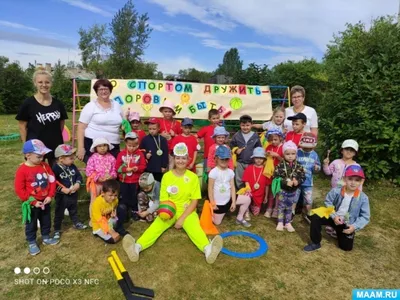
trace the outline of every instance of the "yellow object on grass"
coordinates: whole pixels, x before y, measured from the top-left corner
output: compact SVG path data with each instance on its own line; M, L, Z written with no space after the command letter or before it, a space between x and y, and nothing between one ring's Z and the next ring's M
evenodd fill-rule
M236 151L238 148L239 147L234 147L232 150L232 156L233 166L236 167L237 165L237 156Z
M315 214L322 218L324 217L328 219L330 215L331 214L335 212L335 210L333 206L328 206L330 207L321 207L314 209L311 210L311 215Z

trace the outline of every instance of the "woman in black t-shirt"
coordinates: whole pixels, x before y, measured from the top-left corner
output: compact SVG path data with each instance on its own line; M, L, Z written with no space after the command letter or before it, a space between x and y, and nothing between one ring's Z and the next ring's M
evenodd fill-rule
M33 76L33 81L37 91L33 96L26 99L20 107L19 111L15 119L19 121L19 129L22 141L23 142L32 139L39 139L49 148L53 150L52 152L48 153L45 157L50 165L53 165L55 161L54 155L54 151L57 146L63 143L62 133L65 121L68 117L64 105L58 100L51 96L50 91L52 84L52 75L48 72L44 70L37 70Z

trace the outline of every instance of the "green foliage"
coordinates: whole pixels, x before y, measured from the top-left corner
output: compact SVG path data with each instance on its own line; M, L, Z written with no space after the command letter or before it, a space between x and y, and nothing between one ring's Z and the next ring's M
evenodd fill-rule
M338 149L343 140L350 138L356 139L360 145L360 150L357 158L366 171L367 177L371 179L386 178L394 179L398 184L400 180L400 73L400 30L390 17L382 18L374 20L371 28L367 30L363 24L347 25L347 29L335 37L333 44L329 46L325 57L325 61L329 82L329 86L322 109L320 110L321 120L320 125L326 136L326 146Z
M241 71L243 66L243 62L240 58L239 53L237 48L231 48L230 50L226 51L225 55L224 55L222 64L220 64L215 72L218 75L223 75L235 78L240 71Z
M267 65L258 65L254 63L251 63L246 69L239 71L234 79L234 82L243 84L252 85L267 85L271 84L272 74L271 70L269 69Z
M67 111L72 111L72 81L65 76L66 66L61 64L60 60L54 65L53 78L53 85L51 90L51 94L56 98L62 101Z
M179 70L178 75L179 75L179 79L182 79L194 82L204 83L208 83L211 77L212 77L212 72L200 71L194 68L187 68L189 69Z

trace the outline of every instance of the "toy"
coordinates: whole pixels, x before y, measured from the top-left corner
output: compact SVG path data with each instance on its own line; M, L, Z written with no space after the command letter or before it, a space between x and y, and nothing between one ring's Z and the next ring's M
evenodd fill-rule
M212 220L213 210L212 208L209 200L205 200L204 203L202 213L200 219L200 224L204 232L208 235L215 235L219 234L219 232L215 225L213 224Z
M162 201L159 206L158 213L159 217L164 221L172 219L175 216L176 212L176 206L174 202L170 201Z
M242 231L231 231L233 232L228 232L220 234L221 237L224 238L231 236L239 236L241 235L249 237L255 240L260 244L259 249L251 253L244 253L231 251L225 248L222 248L221 252L225 254L233 257L247 259L251 258L255 258L264 255L268 250L268 246L266 242L265 242L263 238L253 233Z

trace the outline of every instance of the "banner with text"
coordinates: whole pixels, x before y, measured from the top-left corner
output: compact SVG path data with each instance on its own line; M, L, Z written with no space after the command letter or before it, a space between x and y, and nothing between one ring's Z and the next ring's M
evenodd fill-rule
M219 110L222 118L230 120L238 120L241 115L248 114L255 120L269 120L272 115L272 100L269 86L238 85L230 84L223 85L219 84L211 84L154 80L128 80L110 79L114 88L110 97L122 106L125 113L130 109L130 111L136 111L143 117L160 117L159 108L165 100L173 101L175 108L176 118L181 118L188 117L194 119L207 119L209 110L214 108ZM91 91L91 100L98 98L93 89ZM92 79L92 88L96 81Z

